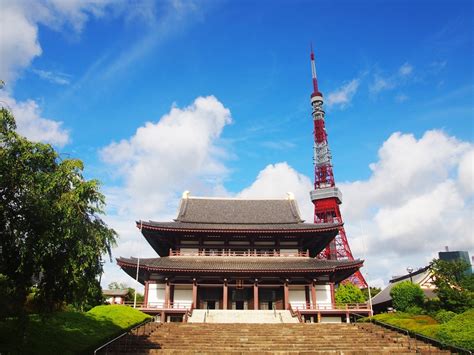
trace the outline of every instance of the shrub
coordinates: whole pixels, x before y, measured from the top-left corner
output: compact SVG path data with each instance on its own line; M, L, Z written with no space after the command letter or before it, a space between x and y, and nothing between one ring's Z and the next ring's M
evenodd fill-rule
M335 296L335 300L337 304L360 303L365 302L365 298L361 290L356 286L351 283L344 284L340 284L336 291Z
M408 307L405 311L410 314L417 315L423 314L424 312L423 308L422 308L418 306L410 306L412 307Z
M434 317L438 322L442 324L446 323L451 320L457 314L451 311L441 310L440 311L436 313Z
M463 313L455 316L451 320L444 324L440 325L437 333L437 337L441 340L447 343L471 350L474 350L474 309L471 309Z
M393 306L399 311L406 311L410 307L416 306L420 308L423 304L424 298L424 294L419 285L413 283L409 281L405 281L397 284L391 289L390 295L392 298Z

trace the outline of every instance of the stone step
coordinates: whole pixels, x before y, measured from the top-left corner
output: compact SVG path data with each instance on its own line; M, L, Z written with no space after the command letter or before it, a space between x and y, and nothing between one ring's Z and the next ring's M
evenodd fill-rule
M309 324L277 323L273 324L247 323L234 324L230 323L167 323L149 328L146 333L128 339L133 351L128 350L129 353L148 354L236 354L240 353L279 354L292 354L319 353L347 355L370 354L407 354L416 352L409 347L414 345L414 341L405 335L369 324ZM417 341L418 352L428 354L449 354L449 351L442 351L431 346ZM127 354L122 347L117 346L115 350L108 352L114 354Z

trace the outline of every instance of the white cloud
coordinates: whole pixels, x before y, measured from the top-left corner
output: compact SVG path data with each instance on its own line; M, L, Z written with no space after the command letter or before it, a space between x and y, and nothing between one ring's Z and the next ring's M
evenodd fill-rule
M369 86L369 91L374 94L376 94L382 91L391 89L395 87L395 83L394 83L392 78L385 78L377 74L376 74L373 81Z
M69 25L76 34L80 32L90 15L101 16L109 1L89 0L70 0L66 1L60 0L41 1L13 0L4 0L0 3L2 7L2 22L0 26L0 65L0 77L11 86L22 70L30 65L34 58L43 54L38 38L38 25L42 24L58 31Z
M167 201L176 194L188 189L194 189L209 192L221 183L222 178L228 172L221 159L225 154L216 142L225 126L231 122L230 111L223 106L214 96L196 98L192 105L182 109L173 106L169 113L165 115L157 122L148 122L143 126L137 129L135 135L128 139L113 143L102 149L101 154L102 159L113 168L113 173L122 176L124 180L124 199L130 196L132 205L147 216L153 217L158 213L166 210Z
M458 175L459 183L463 191L466 195L471 196L474 194L474 150L469 150L461 159L458 168Z
M8 83L15 79L18 71L28 66L34 57L38 56L43 52L38 41L38 29L36 25L31 23L24 15L21 11L11 6L6 6L2 1L2 21L0 25L0 59L0 78Z
M408 63L404 63L399 69L399 74L402 76L406 76L410 75L413 71L413 66Z
M111 175L119 176L123 183L106 191L109 214L106 220L120 235L119 245L114 251L114 256L157 256L135 228L134 221L139 219L170 220L176 217L175 213L180 195L184 190L190 190L193 195L221 195L226 193L222 182L228 172L224 162L228 154L219 146L219 139L224 127L231 123L231 113L214 96L198 97L189 107L179 108L174 105L168 113L155 122L147 122L131 137L118 142L114 142L102 149L100 153L102 160L107 164ZM110 264L107 272L115 273L116 267Z
M360 80L358 79L353 79L335 91L328 94L328 98L326 102L329 107L338 105L343 108L350 103L357 90L359 86Z
M313 220L313 206L310 200L309 193L313 186L311 180L306 176L297 172L285 162L275 164L271 164L265 167L258 175L252 185L242 190L237 196L243 198L285 198L287 192L293 193L298 204L302 218L309 222Z
M4 92L0 90L0 102L11 110L16 120L17 128L17 132L31 140L50 143L61 147L68 143L70 139L68 131L62 128L62 123L57 121L42 117L40 108L34 100L28 100L21 102L17 101Z
M58 72L49 71L37 69L32 69L32 72L36 74L40 78L55 84L62 85L69 85L70 83L70 76L66 74Z
M391 90L404 84L406 84L414 70L413 66L408 63L404 63L398 70L395 74L384 76L376 72L373 77L373 81L369 85L369 92L374 95L376 95L383 91ZM399 95L398 100L396 97L397 102L400 97L403 101L403 96Z

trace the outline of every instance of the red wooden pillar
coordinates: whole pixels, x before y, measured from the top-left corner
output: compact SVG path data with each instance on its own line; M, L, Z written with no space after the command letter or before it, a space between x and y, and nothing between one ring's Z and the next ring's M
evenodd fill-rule
M222 309L226 310L228 307L228 290L227 279L224 279L223 288L223 305Z
M311 287L311 294L312 308L315 309L317 308L316 287L314 282L313 282L310 287Z
M283 309L288 310L290 308L289 305L289 289L288 280L285 280L284 287L284 300L285 308Z
M198 308L197 301L197 283L195 279L193 279L192 297L193 307L193 308L197 309Z
M148 299L149 285L149 281L145 281L144 298L144 303L143 307L147 308L148 306Z
M258 281L259 280L255 279L254 288L253 286L254 294L254 310L258 310L259 309L259 305L258 288Z
M169 308L170 304L170 284L168 280L167 279L165 286L165 301L164 308Z

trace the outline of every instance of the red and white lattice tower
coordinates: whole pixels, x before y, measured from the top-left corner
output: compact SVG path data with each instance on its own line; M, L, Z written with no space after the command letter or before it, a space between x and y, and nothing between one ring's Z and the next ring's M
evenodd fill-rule
M336 186L332 166L330 149L329 148L325 126L325 113L323 109L323 96L318 87L315 62L313 49L311 47L311 63L313 87L313 92L311 96L312 114L314 122L314 154L315 176L314 190L310 191L311 199L315 207L314 223L326 223L337 222L341 223L338 234L335 238L318 257L323 259L344 260L354 260L350 247L348 243L339 206L342 202L342 194ZM359 271L353 275L348 279L354 284L362 288L367 287L367 283Z

